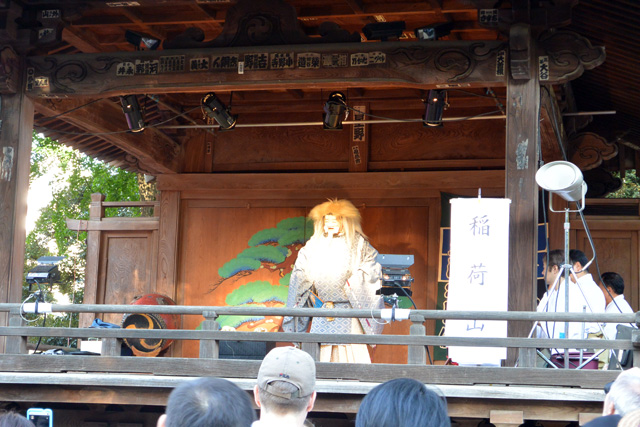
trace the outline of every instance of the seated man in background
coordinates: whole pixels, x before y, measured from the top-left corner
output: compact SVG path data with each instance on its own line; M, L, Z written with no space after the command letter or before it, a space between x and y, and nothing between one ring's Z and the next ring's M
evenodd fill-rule
M170 393L165 413L158 419L157 427L250 427L255 418L255 414L249 394L230 381L219 378L199 378L199 379L183 382Z
M254 427L302 427L305 422L307 415L313 408L316 399L315 384L316 367L313 358L307 353L294 347L277 347L269 352L263 360L258 373L257 384L254 388L254 396L255 402L260 409L260 419L254 423Z
M603 292L606 302L606 313L633 313L633 310L625 298L623 294L625 286L623 278L618 274L614 272L606 272L601 275ZM610 323L605 324L604 329L605 335L607 339L615 339L617 331L616 326L621 323Z
M569 260L574 274L570 274L570 280L568 284L569 292L569 313L605 313L605 300L602 292L584 266L588 264L588 259L582 251L572 249L569 253ZM537 308L537 312L548 312L561 313L566 312L565 303L566 292L565 287L565 272L561 270L564 263L564 250L551 250L549 254L549 260L543 258L543 266L548 289ZM565 337L565 322L539 322L537 329L537 338L556 338L581 339L601 337L601 326L595 322L585 322L583 335L583 322L569 322L568 337ZM550 354L564 353L561 349L551 349ZM547 351L541 350L543 354L548 355ZM545 364L538 363L537 367Z

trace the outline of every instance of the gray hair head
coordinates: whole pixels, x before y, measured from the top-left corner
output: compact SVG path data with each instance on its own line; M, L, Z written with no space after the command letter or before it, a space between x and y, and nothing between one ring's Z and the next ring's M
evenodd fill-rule
M616 413L623 416L628 413L640 409L640 368L636 367L622 372L617 378L611 387L606 399L614 405Z

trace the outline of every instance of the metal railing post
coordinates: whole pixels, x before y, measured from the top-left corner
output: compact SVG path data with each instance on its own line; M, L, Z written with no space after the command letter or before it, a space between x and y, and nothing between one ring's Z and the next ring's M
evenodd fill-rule
M408 345L408 357L407 364L415 364L426 365L426 347L423 345L418 346L414 345ZM417 314L411 314L410 317L412 324L410 327L409 334L411 335L415 335L426 336L426 329L424 325L425 318L421 315Z
M199 358L204 358L219 359L219 341L216 339L201 339L200 342ZM218 314L214 311L206 311L202 313L205 318L201 325L201 330L206 331L217 331L221 329L217 320Z

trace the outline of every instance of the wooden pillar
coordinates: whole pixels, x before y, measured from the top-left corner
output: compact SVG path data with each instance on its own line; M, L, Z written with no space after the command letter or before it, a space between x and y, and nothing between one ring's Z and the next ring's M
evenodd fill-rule
M24 95L24 85L16 85L17 90L13 93L3 84L0 91L0 225L0 302L11 302L16 303L21 301L22 292L26 230L27 196L29 184L30 161L33 125L34 103ZM20 70L20 61L15 56L15 64L3 59L0 68L0 75L3 81L11 80L11 67ZM1 313L0 318L0 325L7 326L7 313ZM4 337L0 342L0 352L4 352L5 342Z
M539 132L538 114L540 103L540 92L537 63L534 59L535 45L529 25L517 24L511 27L510 38L510 59L511 67L507 90L506 161L506 170L505 197L511 200L510 211L509 242L509 295L508 310L513 311L526 311L535 309L537 231L538 213L538 189L535 179L538 163L538 153L537 149ZM509 322L508 335L514 337L526 337L531 327L530 322ZM515 362L516 354L515 349L509 349L507 365L512 367Z
M101 245L102 231L98 230L92 230L87 232L87 249L85 273L84 304L96 304L98 300L97 294L100 259L100 249ZM98 193L93 193L91 196L91 202L89 210L90 221L101 221L104 217L105 213L105 209L102 203L105 199L105 195ZM85 328L90 326L97 314L93 313L80 313L79 318L79 327Z

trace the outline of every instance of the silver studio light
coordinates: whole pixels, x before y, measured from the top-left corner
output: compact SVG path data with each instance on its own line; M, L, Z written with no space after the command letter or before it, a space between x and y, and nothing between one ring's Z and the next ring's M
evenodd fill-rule
M201 104L202 108L206 115L213 119L217 122L221 129L228 130L232 129L235 127L237 120L237 115L234 116L230 114L230 108L228 108L216 97L215 93L211 92L202 97Z
M122 108L126 118L127 124L131 132L140 132L144 130L146 124L145 123L142 112L137 99L136 95L128 95L120 97Z
M565 161L555 161L544 165L536 172L536 181L539 186L548 192L556 194L569 202L577 202L581 200L584 202L584 197L587 190L587 184L584 182L582 173L578 167L572 163Z

